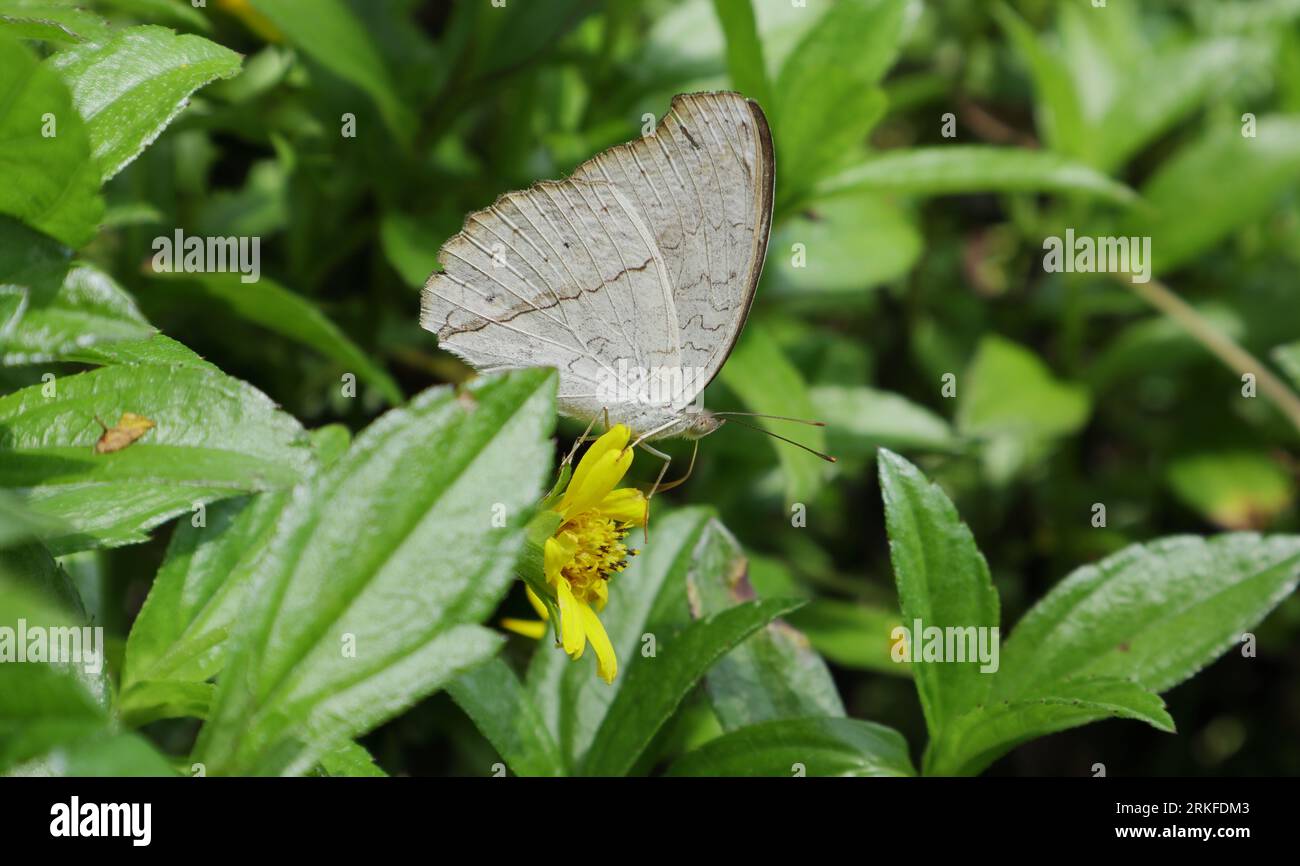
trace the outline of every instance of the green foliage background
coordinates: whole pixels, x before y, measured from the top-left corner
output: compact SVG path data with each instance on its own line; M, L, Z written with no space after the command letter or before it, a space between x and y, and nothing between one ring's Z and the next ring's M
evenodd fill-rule
M222 772L365 772L370 760L354 745L323 754L285 744L302 695L338 696L356 728L335 731L327 711L307 722L322 738L364 734L363 745L391 773L481 775L508 751L541 775L576 767L591 771L741 772L753 751L798 738L780 727L785 715L824 715L806 749L869 757L847 771L911 772L906 743L835 717L867 719L900 731L921 767L919 745L950 721L971 743L984 735L938 710L945 700L975 706L969 682L931 682L888 660L889 632L924 579L908 571L910 543L951 559L957 596L1006 632L1065 575L1131 544L1229 530L1270 532L1269 541L1245 534L1157 545L1164 566L1117 576L1206 606L1165 644L1222 652L1234 627L1253 628L1256 659L1233 652L1166 695L1167 708L1147 693L1111 696L1152 727L1121 720L1060 733L1018 748L991 773L1084 775L1103 761L1113 775L1300 773L1300 609L1283 572L1293 571L1300 416L1300 2L902 2L902 0L0 0L0 479L14 539L45 539L6 555L5 570L76 588L85 616L109 630L115 734L128 745L75 753L88 769L149 771L162 760L139 736L178 759L194 745L193 718L211 712L196 753ZM760 599L741 609L673 559L643 609L610 627L631 653L641 629L678 607L682 618L724 616L717 630L694 629L701 654L722 653L803 598L785 618L828 661L835 689L813 677L767 705L735 684L751 670L787 670L798 650L742 643L711 671L706 688L663 694L650 721L589 691L599 684L558 653L532 664L604 727L534 741L530 732L491 729L508 702L534 687L510 673L532 651L514 638L476 678L455 679L503 640L481 624L528 610L508 571L522 537L477 538L452 465L526 510L549 472L547 383L541 376L479 384L479 422L456 421L454 400L437 383L464 383L470 372L418 327L418 291L465 216L502 192L565 174L594 152L637 135L677 92L737 88L764 105L776 137L778 199L767 265L748 328L707 399L710 406L823 419L826 429L777 429L840 456L834 466L730 426L703 442L690 482L663 497L665 523L651 538L723 564L748 556L748 578ZM1153 238L1155 294L1103 275L1044 274L1042 238L1073 228L1080 235L1145 235ZM155 275L148 266L157 236L260 236L262 280L253 286L233 275ZM436 618L447 597L408 595L407 615L386 606L380 550L408 550L413 573L443 557L458 611L475 613ZM352 669L330 669L326 636L336 627L387 633L409 700L391 697L392 668L355 682ZM1199 667L1192 658L1120 658L1102 644L1057 667L1131 675L1135 663L1163 690ZM137 410L160 422L151 439L95 464L89 456L98 431L90 418ZM1198 595L1273 552L1291 559L1256 598ZM919 513L917 526L896 527L892 567L876 464ZM204 560L187 519L194 501L230 536ZM901 453L945 490L979 550L943 530L950 510ZM1034 698L1030 662L1003 681L1008 700ZM141 607L157 573L191 589ZM925 756L927 769L977 771L956 751ZM53 370L63 396L56 411L36 397ZM37 139L38 116L60 116L55 139ZM237 632L237 651L220 663L209 649ZM86 730L100 730L102 707L79 705ZM1251 371L1260 394L1243 398L1241 373ZM131 61L148 64L147 84L130 78ZM340 377L359 381L356 399L343 396ZM1105 527L1093 526L1094 503L1106 506Z

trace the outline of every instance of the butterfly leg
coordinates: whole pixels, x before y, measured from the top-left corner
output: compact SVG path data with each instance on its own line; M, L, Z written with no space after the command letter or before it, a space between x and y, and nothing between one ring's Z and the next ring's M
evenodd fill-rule
M582 444L595 438L598 438L590 434L596 423L597 419L600 415L599 414L594 416L581 436L577 438L561 465L567 465L572 463L578 449ZM608 408L603 409L605 424L605 429L608 430Z
M650 501L659 488L672 460L671 456L641 441L640 447L648 454L661 460L662 465L654 484L645 499L644 543L648 544L648 534L650 519Z

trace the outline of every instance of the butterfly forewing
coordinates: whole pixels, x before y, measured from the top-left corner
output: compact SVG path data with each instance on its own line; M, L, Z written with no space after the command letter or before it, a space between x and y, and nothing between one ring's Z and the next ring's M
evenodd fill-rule
M587 420L608 409L611 421L627 420L642 428L657 414L627 398L628 376L662 402L657 413L667 418L692 402L725 361L745 320L761 271L770 225L773 167L770 133L759 106L735 93L679 94L652 134L607 150L580 166L569 179L506 194L489 207L468 216L464 229L445 244L438 258L444 270L431 276L423 294L422 326L438 334L440 344L480 369L551 365L560 372L560 409Z

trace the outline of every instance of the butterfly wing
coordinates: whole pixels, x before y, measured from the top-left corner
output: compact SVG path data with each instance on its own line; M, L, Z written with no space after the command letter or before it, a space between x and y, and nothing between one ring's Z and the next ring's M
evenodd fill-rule
M653 134L608 150L581 166L573 177L608 180L636 204L651 229L669 270L678 330L677 339L686 385L672 403L677 410L691 403L717 373L731 351L747 317L762 270L770 229L774 184L774 156L770 131L761 107L737 93L687 93L675 97Z
M770 133L759 106L735 93L679 94L653 134L610 149L580 165L570 178L503 195L489 207L472 214L438 254L443 270L430 278L422 296L421 324L438 335L440 345L482 370L527 366L554 366L560 373L559 406L566 414L589 418L612 407L608 389L633 370L649 378L664 370L688 371L673 381L672 409L686 407L719 370L742 327L762 268L771 216L773 163Z

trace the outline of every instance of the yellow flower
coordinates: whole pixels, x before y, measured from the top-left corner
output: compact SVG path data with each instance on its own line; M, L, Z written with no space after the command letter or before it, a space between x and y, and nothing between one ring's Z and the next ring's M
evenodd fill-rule
M582 656L589 641L596 655L600 678L611 684L617 673L617 658L598 614L607 603L609 578L626 568L628 558L636 554L624 542L632 527L645 526L647 505L644 495L635 488L614 489L629 469L634 455L627 446L631 430L620 423L601 436L583 456L562 495L550 509L560 520L558 528L543 542L543 567L546 583L559 613L560 639L565 652L576 661ZM502 625L519 633L539 638L546 632L544 623L504 619ZM548 619L547 606L529 586L527 596L543 620Z

